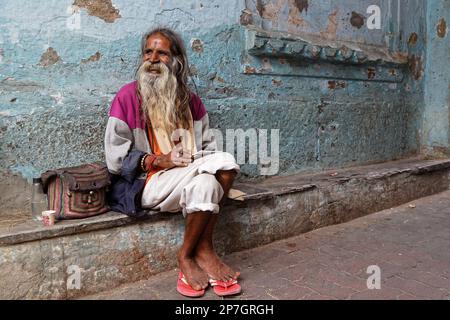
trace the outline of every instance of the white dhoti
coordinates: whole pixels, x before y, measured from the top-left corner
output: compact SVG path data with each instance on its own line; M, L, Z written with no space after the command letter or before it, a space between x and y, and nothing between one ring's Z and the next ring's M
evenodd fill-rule
M231 154L224 152L217 152L197 159L186 167L176 167L166 170L159 171L152 176L144 189L142 197L142 207L146 209L158 210L165 212L175 212L182 211L184 216L187 214L200 211L208 211L214 213L219 213L219 203L223 196L224 192L221 186L214 175L219 170L236 170L237 172L241 169Z

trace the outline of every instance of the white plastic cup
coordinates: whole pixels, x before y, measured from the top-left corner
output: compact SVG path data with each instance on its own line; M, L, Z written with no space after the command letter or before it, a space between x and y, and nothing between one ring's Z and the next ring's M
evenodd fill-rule
M56 211L52 210L47 210L42 212L42 220L44 225L47 226L51 226L55 224Z

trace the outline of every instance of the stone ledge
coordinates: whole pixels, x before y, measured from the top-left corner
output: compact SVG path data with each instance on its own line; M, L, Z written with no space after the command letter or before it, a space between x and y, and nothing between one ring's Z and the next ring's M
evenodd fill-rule
M238 183L234 187L246 193L242 201L265 200L280 196L304 192L317 188L324 188L328 185L345 183L352 179L361 179L370 180L383 179L397 174L406 173L418 175L450 168L450 160L422 160L418 157L379 164L335 170L330 170L323 172L306 174L304 173L281 177L275 177L267 179L257 184ZM167 214L149 210L147 215L138 219L130 217L120 213L111 211L105 214L84 219L59 221L54 226L46 227L37 222L32 221L7 229L0 229L0 246L3 246L70 235L123 226L145 221L148 222L169 219ZM230 200L227 204L236 203L237 201Z
M177 252L183 241L185 222L181 214L156 214L139 220L115 213L108 214L84 220L66 221L50 229L29 230L24 226L12 229L0 236L4 243L0 248L0 299L70 299L107 290L123 284L148 278L152 275L177 267ZM449 186L450 159L438 160L404 159L375 165L271 178L259 183L241 184L237 187L249 193L245 201L229 201L221 212L215 235L215 246L220 255L255 247L334 224L340 223L446 190ZM73 266L80 271L81 287L78 291L66 286L71 278Z

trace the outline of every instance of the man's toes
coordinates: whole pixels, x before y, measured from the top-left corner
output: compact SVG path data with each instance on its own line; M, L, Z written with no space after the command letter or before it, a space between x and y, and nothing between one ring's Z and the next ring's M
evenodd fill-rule
M232 272L227 273L225 277L227 280L228 281L237 280L239 275L240 275L240 273L231 271Z
M199 282L199 284L201 288L201 289L205 289L208 285L208 281L204 280L206 279L201 279Z
M191 285L194 290L200 290L204 289L199 283L195 282L194 281Z
M226 269L225 277L227 278L227 282L228 281L236 280L235 274L233 270L229 269L227 271Z
M218 280L226 282L227 280L228 282L228 279L226 275L227 274L223 272L219 272L219 275Z
M231 275L228 274L224 277L226 282L232 281L233 279Z
M187 281L190 286L195 290L201 290L202 288L202 286L200 282L194 278L188 278Z
M229 275L228 274L224 272L222 275L222 281L229 281L230 279Z
M204 276L198 278L197 281L198 279L197 283L199 287L200 288L195 290L199 290L204 289L209 285L208 277L207 279L206 275L202 275Z

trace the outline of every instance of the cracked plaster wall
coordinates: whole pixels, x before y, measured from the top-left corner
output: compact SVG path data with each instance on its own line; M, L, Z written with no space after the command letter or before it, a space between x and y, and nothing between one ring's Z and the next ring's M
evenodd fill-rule
M166 25L180 32L187 46L193 80L212 118L212 125L223 130L227 128L280 128L280 175L304 170L357 165L394 159L416 153L419 148L420 106L413 102L422 97L423 83L409 75L418 73L425 54L425 9L421 1L412 0L411 5L402 7L401 13L412 19L389 20L395 13L383 10L382 17L390 22L380 30L369 30L351 19L353 11L366 17L365 8L373 2L385 8L389 1L316 1L246 1L242 0L218 1L135 1L119 0L27 2L19 5L15 0L1 0L0 7L0 170L30 179L47 169L103 159L103 135L110 103L119 87L132 80L137 65L140 35L154 25ZM347 41L397 51L418 57L417 63L410 63L402 83L379 82L366 80L302 77L296 74L294 61L290 72L280 75L245 74L242 70L243 63L254 60L245 49L245 30L253 26L269 32L278 31L294 34L311 34L326 40ZM244 164L242 175L252 177L258 176L257 166ZM324 64L322 68L338 68L330 64ZM318 68L313 62L309 68Z
M427 24L426 57L424 65L424 111L423 111L421 143L426 153L450 155L449 149L450 135L450 126L449 128L450 116L449 112L450 106L450 39L448 25L450 21L450 1L431 1L427 2Z

